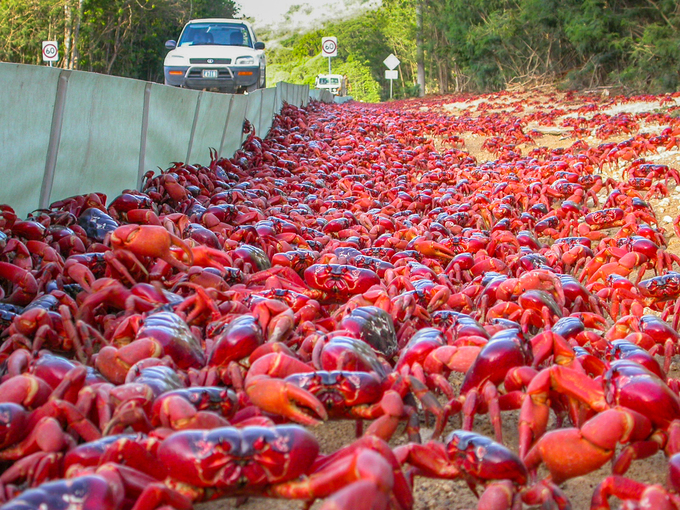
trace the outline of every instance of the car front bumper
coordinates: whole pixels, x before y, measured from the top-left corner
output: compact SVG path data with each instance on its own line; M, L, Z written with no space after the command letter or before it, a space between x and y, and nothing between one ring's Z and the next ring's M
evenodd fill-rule
M221 90L230 91L235 91L241 88L253 86L258 83L260 70L259 66L216 66L212 67L200 66L164 66L165 83L172 86L199 90L216 88ZM204 71L213 71L217 70L217 77L206 77Z

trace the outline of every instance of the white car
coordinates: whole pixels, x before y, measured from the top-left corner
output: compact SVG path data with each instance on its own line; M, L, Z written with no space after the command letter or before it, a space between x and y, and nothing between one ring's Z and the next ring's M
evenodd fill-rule
M165 85L202 90L215 90L232 93L251 92L257 89L266 87L266 59L264 51L265 45L257 40L250 24L244 20L226 19L199 19L188 22L180 35L179 41L169 40L165 45L170 51L165 58L164 65Z

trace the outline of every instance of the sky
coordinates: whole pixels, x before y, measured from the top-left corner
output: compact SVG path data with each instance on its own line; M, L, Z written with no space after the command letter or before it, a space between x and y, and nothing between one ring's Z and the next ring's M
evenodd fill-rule
M256 29L261 27L277 28L280 24L285 24L287 28L310 28L316 23L344 17L360 9L379 6L382 0L235 0L241 6L240 13L253 19L253 25ZM297 6L293 13L289 13L292 6Z
M289 9L293 5L301 2L298 0L236 0L241 6L241 14L253 19L256 24L268 25L284 15ZM326 0L306 0L316 3L322 3Z

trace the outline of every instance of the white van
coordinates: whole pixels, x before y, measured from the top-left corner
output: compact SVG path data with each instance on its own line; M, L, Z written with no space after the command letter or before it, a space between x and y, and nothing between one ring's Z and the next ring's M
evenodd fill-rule
M315 84L315 88L329 90L333 94L339 96L344 96L346 93L346 79L343 75L337 74L321 74L316 77Z

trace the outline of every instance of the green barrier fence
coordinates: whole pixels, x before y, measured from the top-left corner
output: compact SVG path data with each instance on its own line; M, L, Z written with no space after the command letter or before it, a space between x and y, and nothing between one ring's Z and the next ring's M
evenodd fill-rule
M0 63L0 109L4 121L0 127L0 144L3 184L0 188L0 204L10 204L21 218L35 209L48 207L53 202L70 196L100 191L112 199L125 189L139 188L142 177L147 171L168 168L173 162L182 161L204 165L210 162L209 148L217 150L219 156L230 157L243 143L243 126L246 119L253 125L258 136L265 138L284 102L298 106L306 106L310 99L327 100L308 87L281 82L274 88L262 89L248 95L223 94L174 88L154 83L93 73L22 64Z

